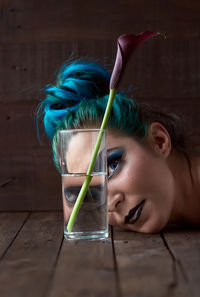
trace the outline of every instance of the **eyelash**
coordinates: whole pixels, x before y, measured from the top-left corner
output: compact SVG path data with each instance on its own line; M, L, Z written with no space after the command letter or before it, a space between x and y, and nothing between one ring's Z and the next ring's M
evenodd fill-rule
M73 190L64 189L64 194L67 201L69 203L73 205L75 202L80 189L79 187L75 188L75 186Z
M101 205L103 204L102 197L105 197L102 194L103 189L101 184L94 187L90 187L90 188L86 194L84 201L85 203L81 206L85 209L96 207L100 204ZM69 206L73 206L75 203L81 187L73 187L71 188L65 188L64 191L64 195L67 202Z
M115 155L117 154L114 154L108 157L107 163L108 171L108 179L109 179L118 171L122 161L123 151L122 153ZM112 168L110 169L114 171L110 174L109 173L109 167L112 167L110 166L114 164L115 162L116 166L113 170ZM117 161L117 165L116 163Z

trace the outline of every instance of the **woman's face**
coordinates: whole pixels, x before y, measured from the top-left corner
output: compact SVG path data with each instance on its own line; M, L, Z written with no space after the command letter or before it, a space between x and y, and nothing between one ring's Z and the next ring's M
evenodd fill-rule
M108 163L108 213L109 223L129 230L151 233L160 231L168 222L172 210L174 187L173 177L167 163L167 159L154 149L148 141L146 145L140 144L131 137L125 136L116 132L110 131L107 135Z
M132 137L122 134L118 132L109 130L107 133L107 157L108 179L107 183L108 203L108 216L109 224L121 227L122 228L135 231L148 233L160 231L168 222L170 217L173 205L174 189L174 180L171 172L168 166L167 158L155 148L153 140L148 140L152 138L147 138L145 144L141 144ZM89 146L90 140L87 136L82 137L78 135L71 141L68 155L70 170L74 171L73 168L79 166L82 171L87 170L90 159L85 152L83 159L83 147L86 152ZM67 220L72 210L64 201L64 211ZM79 186L83 183L82 179Z

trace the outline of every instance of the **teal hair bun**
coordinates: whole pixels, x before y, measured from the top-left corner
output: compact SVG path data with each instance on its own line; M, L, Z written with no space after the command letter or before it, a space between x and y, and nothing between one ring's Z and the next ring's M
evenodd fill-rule
M103 67L98 64L92 62L88 62L83 60L77 60L69 64L63 65L58 74L57 79L55 85L47 85L45 89L46 97L42 102L39 109L43 111L44 116L43 120L46 133L49 137L52 140L56 130L58 126L62 121L65 117L67 113L72 111L78 109L80 102L84 100L93 100L101 97L109 93L109 89L110 75Z

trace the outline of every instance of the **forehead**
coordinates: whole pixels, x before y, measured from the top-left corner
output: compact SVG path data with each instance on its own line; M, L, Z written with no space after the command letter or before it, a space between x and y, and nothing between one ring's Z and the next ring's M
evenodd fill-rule
M137 143L132 136L128 136L118 131L113 130L109 130L107 133L107 149L109 150L115 147L120 147L129 148L134 147Z
M78 133L71 138L66 155L67 161L68 170L71 172L79 172L83 173L87 171L93 152L96 141L92 142L92 138L90 133L84 132L86 133ZM112 130L108 130L106 139L107 141L107 150L111 150L118 147L124 148L126 151L130 151L134 150L138 147L138 143L134 139L133 137L124 134L118 131Z
M83 173L87 171L89 163L91 159L93 151L92 138L90 133L84 132L86 133L78 133L73 136L70 140L66 154L67 165L69 172L74 172L78 173L79 172Z

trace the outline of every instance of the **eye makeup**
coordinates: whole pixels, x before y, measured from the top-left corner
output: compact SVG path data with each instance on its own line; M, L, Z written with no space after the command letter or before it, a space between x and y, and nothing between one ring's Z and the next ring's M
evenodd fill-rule
M67 187L69 188L65 188L64 191L64 195L66 199L69 204L74 205L75 202L78 194L80 190L80 187Z
M105 203L104 199L102 198L106 196L101 194L103 190L102 185L96 185L94 186L90 186L89 190L88 190L84 199L84 202L82 206L83 209L87 210L98 207ZM73 207L75 203L81 188L80 186L70 186L72 187L65 188L64 191L64 197L69 207Z
M120 148L114 148L110 150L108 150L107 164L108 174L108 179L109 179L119 170L122 160L124 153L124 149Z

